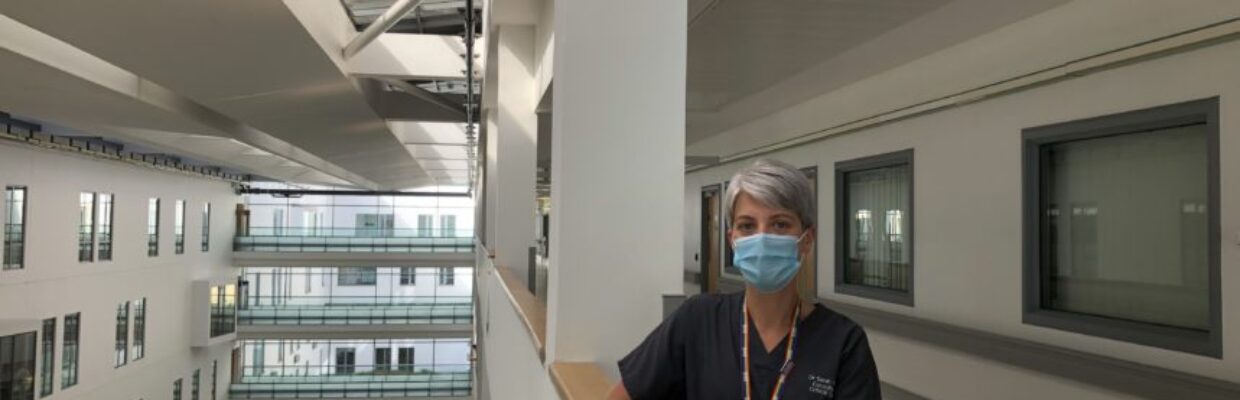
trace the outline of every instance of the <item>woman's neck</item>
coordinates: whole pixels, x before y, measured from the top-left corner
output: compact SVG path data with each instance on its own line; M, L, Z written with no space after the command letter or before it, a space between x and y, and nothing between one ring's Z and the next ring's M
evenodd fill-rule
M781 338L792 328L792 315L800 301L795 285L791 284L777 292L768 294L762 293L751 287L745 289L745 301L756 329L762 337L768 351L778 344L778 340L771 343L768 339Z

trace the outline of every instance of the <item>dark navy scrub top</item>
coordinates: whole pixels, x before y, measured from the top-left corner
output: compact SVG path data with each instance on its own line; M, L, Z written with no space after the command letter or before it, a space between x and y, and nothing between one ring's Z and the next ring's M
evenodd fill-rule
M743 399L744 391L741 343L742 293L721 295L699 295L688 300L661 324L634 350L619 362L622 382L632 399ZM865 333L858 324L816 303L812 312L800 322L792 369L779 398L789 400L812 399L881 399L879 379ZM787 336L768 354L752 320L750 326L750 352L754 399L769 399L785 354Z

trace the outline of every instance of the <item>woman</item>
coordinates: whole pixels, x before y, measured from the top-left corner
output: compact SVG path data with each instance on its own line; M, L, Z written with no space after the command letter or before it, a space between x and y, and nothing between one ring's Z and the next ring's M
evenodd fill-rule
M622 381L611 392L610 399L880 399L879 379L865 334L859 325L819 304L802 301L794 281L802 261L811 253L816 236L814 195L809 181L801 171L778 161L761 160L732 176L725 199L729 221L728 238L734 250L733 264L740 268L746 287L742 293L701 295L690 299L651 333L637 348L619 362Z

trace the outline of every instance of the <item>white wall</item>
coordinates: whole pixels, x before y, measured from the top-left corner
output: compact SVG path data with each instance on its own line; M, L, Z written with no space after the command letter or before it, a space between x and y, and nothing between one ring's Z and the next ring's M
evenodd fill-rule
M1240 357L1233 355L1240 344L1240 318L1233 312L1240 304L1240 281L1226 271L1240 260L1234 240L1240 227L1240 208L1229 206L1240 193L1240 158L1236 128L1240 123L1240 74L1240 42L1232 41L1133 64L814 142L767 155L801 166L819 166L818 219L820 223L818 296L838 301L1233 382L1240 382ZM1021 129L1216 96L1221 96L1221 177L1224 359L1217 359L1022 324ZM809 101L691 146L691 154L729 154L936 96L974 87L1003 77L1132 44L1240 15L1240 2L1200 1L1187 8L1182 2L1076 1ZM834 164L839 161L911 148L915 150L914 217L916 307L912 308L833 293ZM1071 381L872 331L870 338L883 380L930 398L1116 398L1121 396ZM696 271L693 255L699 252L700 187L724 181L750 159L687 174L685 188L685 266Z
M537 353L528 332L505 292L499 276L492 267L480 265L478 284L478 320L476 336L480 337L480 361L477 367L485 370L478 372L486 376L485 387L476 388L480 396L489 393L491 399L517 400L534 399L556 399L556 392L550 380L549 372ZM485 396L480 399L488 400Z
M0 271L0 319L41 319L57 317L56 380L53 399L169 399L173 381L182 377L187 400L193 369L202 368L202 398L209 398L211 360L219 360L219 396L226 397L230 361L228 344L206 349L190 348L191 304L190 291L191 281L236 276L231 264L231 244L234 228L230 210L239 200L227 183L9 143L0 143L0 184L28 186L26 264L23 270ZM113 261L85 263L77 262L78 195L84 191L115 193L114 250ZM118 303L147 298L146 357L115 369L114 365L115 314ZM63 391L60 387L64 314L82 312L78 384ZM146 250L147 200L151 197L162 198L160 256L149 258ZM173 254L173 201L187 200L186 254ZM211 251L200 252L202 202L212 203Z

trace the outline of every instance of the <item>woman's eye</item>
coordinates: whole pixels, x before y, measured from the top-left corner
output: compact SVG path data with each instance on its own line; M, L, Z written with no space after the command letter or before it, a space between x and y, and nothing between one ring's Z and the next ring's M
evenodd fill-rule
M738 229L742 231L749 231L754 229L754 225L749 223L743 223L738 225Z
M775 228L779 230L785 230L790 228L790 224L789 224L785 222L776 222L774 225Z

